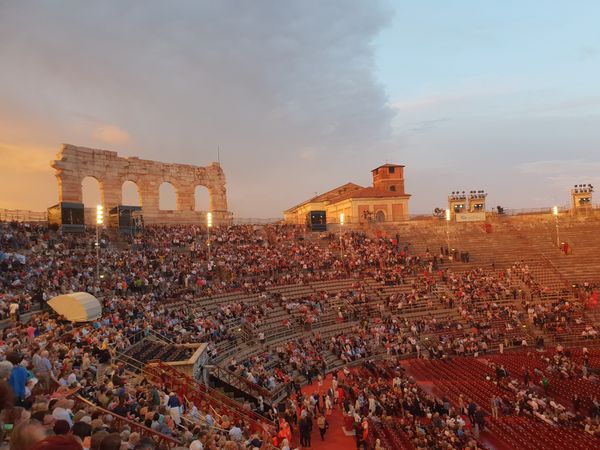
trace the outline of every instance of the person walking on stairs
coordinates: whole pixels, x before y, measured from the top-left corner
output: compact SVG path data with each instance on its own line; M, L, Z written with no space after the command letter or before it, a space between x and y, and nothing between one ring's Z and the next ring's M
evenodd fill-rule
M328 422L323 414L320 414L317 419L317 425L319 429L320 436L322 441L324 441L324 437L329 426Z
M303 410L302 417L299 422L300 441L301 447L310 447L311 445L312 420L309 414L305 413L307 412Z

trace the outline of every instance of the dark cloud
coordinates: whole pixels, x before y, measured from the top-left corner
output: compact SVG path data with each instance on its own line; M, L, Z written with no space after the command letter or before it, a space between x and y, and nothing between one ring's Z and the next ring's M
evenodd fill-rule
M388 4L377 1L146 1L120 1L5 2L0 5L0 57L4 62L0 77L0 92L5 106L0 108L0 118L19 110L22 118L46 121L58 131L44 143L58 148L56 134L63 136L61 140L83 145L102 145L94 137L95 121L120 130L130 138L123 152L163 160L204 164L216 159L217 145L228 177L232 209L243 216L276 214L308 193L330 187L338 181L346 181L348 168L371 169L358 162L356 157L390 144L392 111L384 90L374 77L373 39L388 23L391 12Z

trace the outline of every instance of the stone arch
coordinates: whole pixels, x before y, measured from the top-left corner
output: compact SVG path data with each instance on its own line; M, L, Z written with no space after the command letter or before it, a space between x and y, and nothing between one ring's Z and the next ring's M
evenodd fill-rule
M385 222L386 218L386 215L384 211L382 210L378 210L375 215L375 218L376 222Z
M211 195L209 190L206 186L202 185L197 185L194 189L194 210L198 212L199 211L211 211L211 200L210 202Z
M121 188L121 204L129 206L142 206L142 198L140 186L134 181L129 179L124 181Z
M178 210L177 198L178 196L177 190L174 184L169 181L163 181L160 185L158 190L159 200L158 202L159 210L170 210L168 211Z
M232 216L227 207L226 177L219 163L214 162L206 166L197 166L181 164L165 163L141 159L137 157L120 157L116 152L64 144L51 165L54 169L58 184L58 201L82 203L82 178L87 175L93 176L99 181L103 206L108 211L123 202L123 185L125 181L134 181L139 189L140 199L143 204L143 215L146 223L197 223L204 218L204 211L195 211L195 187L201 185L208 189L211 204L207 209L213 213L213 219L216 224L231 223ZM163 181L171 183L176 191L167 207L169 211L159 209L160 186Z
M81 179L81 201L84 205L85 208L96 208L97 205L104 205L104 201L103 188L101 181L97 177L93 176L86 176Z

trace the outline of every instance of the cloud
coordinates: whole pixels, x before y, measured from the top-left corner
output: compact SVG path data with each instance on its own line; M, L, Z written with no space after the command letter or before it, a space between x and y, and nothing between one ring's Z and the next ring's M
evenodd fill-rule
M445 90L433 90L425 95L418 96L411 98L397 100L391 103L391 107L400 112L407 112L432 109L447 105L466 102L487 97L492 97L509 94L517 92L514 86L501 82L494 83L494 82L485 83L480 80L478 81L468 80L461 85L452 87Z
M573 160L543 160L518 164L517 168L520 172L525 174L548 175L553 175L565 173L585 173L600 172L600 162L589 162L579 159Z
M50 162L55 155L50 151L43 149L22 146L0 142L0 171L5 174L9 172L12 173L28 173L30 174L44 172L48 172L50 168ZM24 186L25 190L28 187Z
M600 162L590 162L578 159L572 160L543 160L518 164L517 169L521 174L534 176L540 179L544 180L552 186L557 188L566 189L575 184L592 184L596 186L600 186Z
M93 130L92 135L93 138L106 144L113 145L123 145L131 143L131 138L128 132L116 126L112 125L101 125Z
M582 46L580 50L580 59L585 60L595 59L598 53L598 49L596 47L592 46Z
M216 147L221 147L221 161L227 176L231 209L240 215L272 215L288 206L305 187L306 174L294 166L299 154L304 160L312 157L306 148L318 148L319 167L310 176L329 178L331 164L367 150L372 156L392 137L394 110L375 72L375 42L378 35L390 23L392 12L388 1L343 0L282 2L278 0L239 1L185 0L173 4L158 0L121 1L113 0L84 4L75 0L67 0L54 4L26 0L2 4L0 18L0 60L11 61L0 70L0 110L6 105L18 105L26 117L37 117L62 138L35 136L39 140L58 149L60 142L94 146L99 142L107 146L128 144L127 152L148 159L204 165L216 159ZM271 198L272 184L284 186L277 198L265 203L262 199ZM99 118L100 123L86 123L88 118ZM357 160L354 168L358 173L363 169Z
M303 150L300 154L300 158L303 160L308 161L314 161L316 157L316 150L311 148L307 149Z

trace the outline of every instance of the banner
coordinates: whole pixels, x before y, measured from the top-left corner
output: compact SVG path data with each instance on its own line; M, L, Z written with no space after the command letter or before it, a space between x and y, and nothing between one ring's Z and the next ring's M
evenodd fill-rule
M486 219L486 213L484 212L475 212L471 213L464 213L456 214L456 221L459 222L472 222L485 221Z

